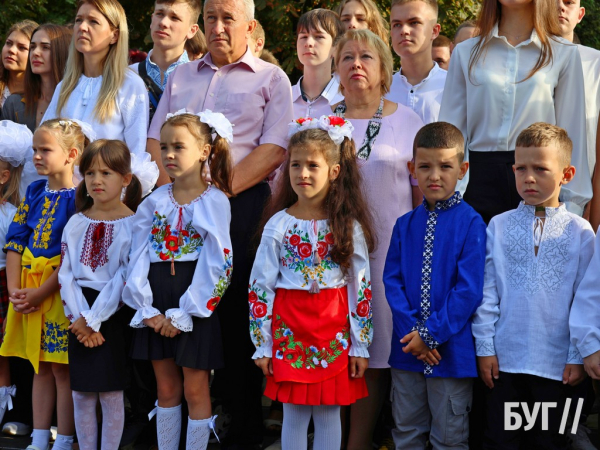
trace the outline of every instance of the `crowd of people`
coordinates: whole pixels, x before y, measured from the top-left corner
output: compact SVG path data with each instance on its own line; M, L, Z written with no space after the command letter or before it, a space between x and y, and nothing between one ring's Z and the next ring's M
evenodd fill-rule
M0 419L31 392L30 422L4 425L13 434L33 433L30 450L48 450L55 423L54 449L116 449L124 445L125 403L138 416L155 418L158 449L206 449L211 438L228 450L261 449L265 431L282 433L269 450L318 450L417 449L592 449L583 422L594 406L594 380L600 379L600 241L594 237L600 223L600 177L595 171L600 110L600 51L577 44L575 29L586 13L579 0L483 0L477 21L460 24L452 39L441 34L437 0L392 0L388 24L372 0L342 0L335 10L314 9L297 18L297 55L304 73L294 86L264 44L277 40L256 22L254 0L155 0L150 29L153 46L147 54L130 52L126 13L117 0L79 0L72 27L23 21L8 29L0 62L0 358ZM519 404L524 418L541 402L554 405L529 428L507 424L506 405ZM563 405L579 404L569 419L577 433L564 433ZM34 381L15 375L15 360L26 360ZM272 400L269 416L263 423L262 395ZM400 58L401 68L394 73L393 52ZM386 445L386 413L392 411Z

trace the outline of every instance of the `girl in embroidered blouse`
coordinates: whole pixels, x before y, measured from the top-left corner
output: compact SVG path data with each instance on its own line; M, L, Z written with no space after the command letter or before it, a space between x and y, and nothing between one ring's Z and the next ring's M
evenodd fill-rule
M35 371L33 383L33 447L47 450L50 436L50 429L55 403L57 407L58 421L58 436L53 448L71 449L74 431L72 398L69 384L68 359L67 355L69 322L65 315L59 292L58 272L61 250L61 236L66 223L75 211L75 187L73 183L73 166L89 141L78 124L66 119L54 119L41 124L33 135L33 161L38 174L48 178L30 184L9 228L4 249L7 254L6 266L8 291L13 308L9 308L4 341L0 350L1 356L15 356L27 359L32 363Z
M121 299L129 257L133 215L141 200L142 192L141 183L132 172L130 151L122 141L101 139L94 142L85 149L78 168L83 179L76 192L76 202L78 213L69 220L62 235L62 260L59 274L60 290L65 313L71 324L69 328L73 334L69 340L69 368L79 446L84 450L96 450L98 438L96 412L97 403L100 399L103 414L102 437L102 448L118 448L124 425L123 391L126 386L127 355L123 325L127 320L127 308L121 309ZM126 193L121 201L123 189Z
M161 159L166 171L174 181L155 190L139 207L134 219L131 258L123 300L137 312L130 323L135 329L132 353L133 358L151 360L157 380L157 423L158 445L161 450L178 450L181 428L181 397L185 396L190 411L185 448L203 449L207 446L210 430L214 428L209 391L210 371L224 366L219 320L215 309L229 284L232 271L232 249L229 231L231 213L227 195L231 195L232 167L229 146L232 140L232 126L222 114L205 111L197 115L182 110L168 116L161 130ZM211 182L205 180L202 173L208 163Z
M372 322L369 256L375 245L369 210L362 194L360 173L357 166L351 124L336 116L323 116L319 119L301 118L291 124L288 157L277 190L265 214L266 222L249 284L250 334L256 349L253 359L267 377L266 396L285 404L281 446L287 450L305 449L307 445L307 428L312 414L315 426L315 449L339 449L341 444L340 405L348 405L368 395L363 375L368 365L368 348L372 339Z
M20 203L20 186L23 167L29 154L32 138L32 134L26 126L9 121L0 121L0 245L2 249L6 243L5 239L11 222ZM12 409L12 397L16 392L16 387L11 385L9 359L0 355L0 424L7 409ZM6 256L4 252L0 252L0 346L4 337L4 325L10 304L7 287L6 268Z

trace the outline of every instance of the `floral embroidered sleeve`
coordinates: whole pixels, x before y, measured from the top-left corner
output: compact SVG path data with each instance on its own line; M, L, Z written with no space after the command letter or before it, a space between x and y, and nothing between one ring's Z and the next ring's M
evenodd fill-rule
M230 238L230 225L231 215L229 199L224 194L213 187L209 196L194 204L192 224L195 230L204 236L203 242L191 284L179 301L179 308L170 309L166 311L166 317L171 319L172 324L181 331L188 332L193 330L192 317L210 317L216 308L230 283L233 267L233 261L232 246Z
M80 314L83 309L88 309L87 303L83 295L81 288L76 281L72 271L71 257L73 252L77 253L76 249L70 249L67 242L73 219L67 223L63 231L61 246L61 262L58 275L61 299L65 311L65 315L70 322L73 322L79 318Z
M283 235L267 224L263 233L250 278L249 291L249 314L251 339L256 348L253 359L267 357L271 358L273 341L271 330L273 302L275 297L276 285L280 268L280 255L283 239Z
M30 207L28 201L29 188L28 187L26 196L22 200L15 214L12 222L9 227L6 237L6 244L4 248L4 252L10 250L22 254L28 243L30 235L32 231L27 224Z
M350 317L351 339L351 347L349 351L349 356L369 358L368 347L372 341L373 336L370 271L369 264L369 255L363 232L359 224L355 224L354 231L354 255L352 256L351 265L348 275L349 279L348 288L348 300Z
M132 241L129 263L127 268L126 283L123 292L122 301L136 312L129 326L136 328L146 327L142 320L151 318L161 314L159 310L152 306L153 302L153 297L148 278L150 263L150 233L152 226L155 203L152 194L139 205L133 221L131 241Z
M495 332L495 326L500 316L500 300L496 282L496 272L493 258L494 246L495 220L492 220L487 229L486 253L484 275L483 300L473 316L472 331L475 340L477 356L494 356L496 353L494 342Z

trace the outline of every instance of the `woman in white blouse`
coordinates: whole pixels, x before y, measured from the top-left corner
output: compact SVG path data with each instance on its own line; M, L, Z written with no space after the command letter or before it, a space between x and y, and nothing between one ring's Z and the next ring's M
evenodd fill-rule
M115 0L84 0L79 2L75 20L73 40L71 45L64 79L57 87L51 102L42 121L58 117L77 119L90 123L96 132L98 138L123 140L132 152L138 154L145 152L146 136L148 124L148 98L145 86L140 77L128 68L128 29L125 13L121 5Z
M576 46L561 38L555 0L485 0L478 21L479 36L465 41L456 47L452 56L438 120L453 123L463 132L466 142L466 153L470 162L469 177L459 187L463 192L466 187L465 200L479 212L487 223L495 215L517 207L520 199L516 190L512 168L516 138L519 133L534 122L545 122L565 128L573 142L572 164L577 170L574 180L562 188L561 197L569 210L580 215L592 192L587 156L584 84L580 57Z

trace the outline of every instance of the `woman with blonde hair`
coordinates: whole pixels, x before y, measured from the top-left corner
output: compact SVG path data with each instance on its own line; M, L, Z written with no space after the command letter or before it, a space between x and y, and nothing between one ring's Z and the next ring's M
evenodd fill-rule
M58 117L82 120L92 125L98 138L120 140L125 142L133 153L140 154L145 151L148 122L148 95L144 84L140 77L128 68L128 27L124 10L117 0L79 0L77 8L73 38L70 49L64 78L57 88L42 121Z
M383 17L376 5L372 0L342 0L338 5L335 10L348 30L353 29L368 29L374 33L384 41L387 45L389 42L389 24Z

